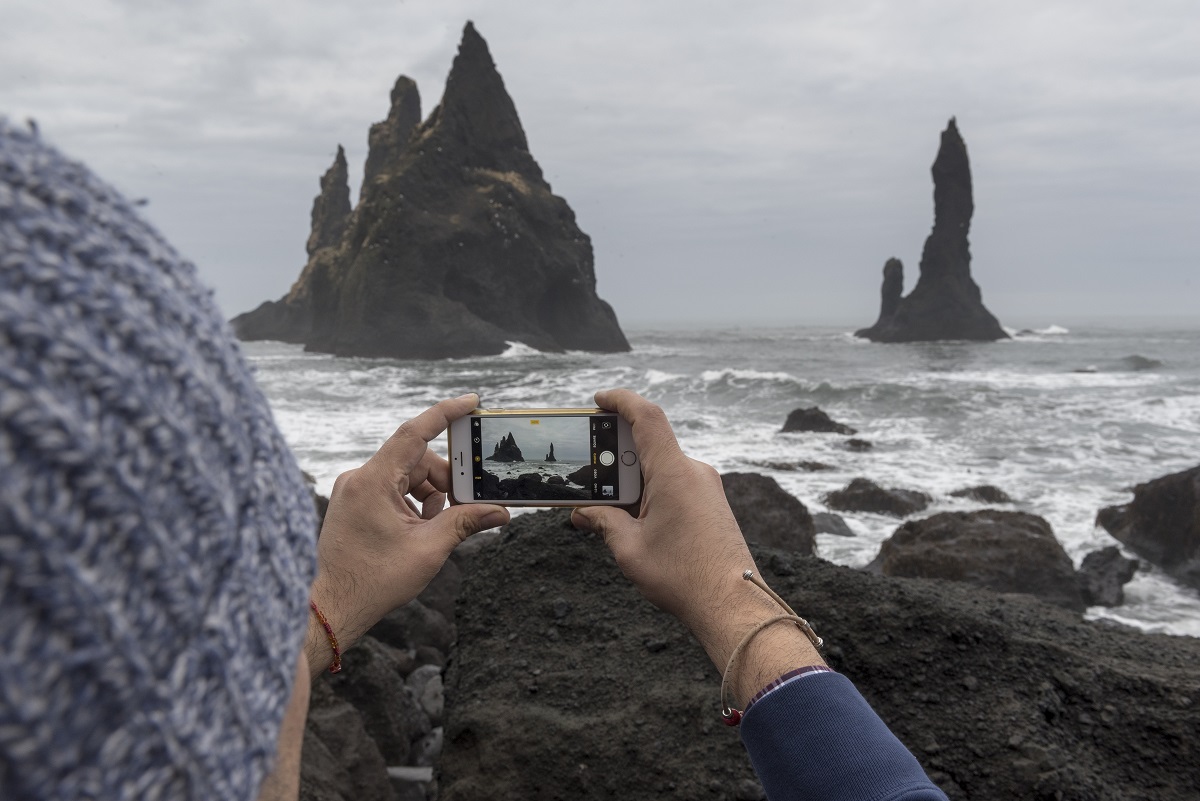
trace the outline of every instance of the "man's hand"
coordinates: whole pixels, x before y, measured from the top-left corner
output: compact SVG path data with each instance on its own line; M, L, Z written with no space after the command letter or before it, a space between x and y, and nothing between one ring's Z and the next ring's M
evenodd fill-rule
M746 569L758 571L727 501L719 474L713 467L684 455L662 409L627 389L598 392L594 398L600 407L617 411L631 423L645 483L638 517L614 507L587 507L575 509L571 521L579 528L601 533L621 570L652 603L681 620L701 642L719 671L724 671L730 654L744 635L758 623L783 611L774 601L741 576ZM739 672L737 693L744 697L792 667L822 663L821 658L795 627L775 626L755 638L755 645L779 644L770 660L758 658L758 647L748 650L746 660L754 666Z
M312 587L312 598L331 623L343 651L387 613L413 600L437 573L455 547L473 533L508 523L509 513L500 506L477 504L445 506L452 476L448 462L428 448L428 443L448 428L451 422L476 408L478 397L472 394L439 403L401 426L366 464L337 477L318 543L318 575ZM312 616L306 648L314 674L330 664L332 654L324 631Z

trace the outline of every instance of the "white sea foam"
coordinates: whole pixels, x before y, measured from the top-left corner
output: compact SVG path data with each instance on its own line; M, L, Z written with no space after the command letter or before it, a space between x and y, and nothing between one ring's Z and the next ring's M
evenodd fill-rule
M1018 501L1014 507L1046 517L1073 561L1115 541L1093 523L1100 507L1129 501L1128 486L1197 464L1200 452L1200 332L1075 332L1065 337L1056 325L998 347L975 343L924 343L879 347L832 329L657 333L633 340L632 354L544 354L516 345L500 357L424 362L332 358L279 343L247 343L245 348L299 462L317 478L319 490L327 493L339 472L362 463L399 424L441 398L477 390L493 406L576 406L589 404L595 389L628 385L665 407L684 451L725 471L753 471L770 475L814 511L825 510L823 496L861 475L886 486L920 489L935 497L929 512L981 508L980 503L948 497L951 491L978 484L996 484ZM1090 612L1151 630L1200 636L1200 599L1158 573L1142 573L1128 587L1129 602L1117 609ZM856 537L819 536L820 554L839 563L860 566L870 561L901 521L876 515L847 514ZM816 405L875 446L864 453L848 450L845 437L834 434L781 434L779 429L791 409ZM1120 361L1134 352L1164 363L1153 370L1131 371ZM769 469L762 464L803 461L830 464L832 471ZM1097 373L1071 372L1093 363Z
M514 341L506 341L507 349L499 355L500 358L522 358L541 355L539 351L523 343Z

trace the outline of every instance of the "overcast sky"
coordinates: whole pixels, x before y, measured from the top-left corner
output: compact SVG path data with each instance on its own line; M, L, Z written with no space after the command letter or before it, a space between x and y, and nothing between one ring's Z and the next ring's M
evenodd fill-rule
M370 124L386 116L389 90L401 72L418 81L424 115L438 102L465 20L472 19L487 42L523 122L534 156L594 242L599 294L613 304L624 327L830 323L867 326L877 315L882 265L890 255L903 259L907 289L915 283L921 247L932 223L931 164L947 118L956 115L972 161L976 210L971 236L974 275L989 307L1004 323L1017 326L1132 317L1200 321L1200 4L1193 0L818 1L774 0L746 3L658 0L484 2L480 0L361 0L352 3L215 0L154 4L122 0L0 0L0 111L15 121L36 117L44 136L132 197L150 199L144 212L202 272L230 316L284 294L303 266L312 199L339 143L346 147L356 199Z

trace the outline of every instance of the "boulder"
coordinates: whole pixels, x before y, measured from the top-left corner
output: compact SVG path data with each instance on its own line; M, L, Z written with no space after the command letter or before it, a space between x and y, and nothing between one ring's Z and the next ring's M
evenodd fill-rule
M425 645L434 647L443 654L448 653L456 635L452 619L424 605L417 599L391 612L386 615L369 630L369 635L394 648L407 649Z
M865 452L873 449L873 444L869 441L857 438L851 438L845 441L845 445L848 450L859 452Z
M336 674L327 674L326 680L336 695L354 706L361 714L365 728L388 765L406 764L413 744L431 730L430 720L406 689L406 685L386 647L370 636L364 636L343 655L343 670Z
M1200 742L1200 640L1151 634L1095 621L1022 595L1001 595L963 583L880 577L811 558L751 546L766 581L805 617L827 641L826 659L850 679L952 799L1193 799L1197 784L1196 743ZM494 543L465 572L459 622L461 635L447 676L445 743L439 766L441 800L591 799L732 798L755 778L736 731L721 725L717 712L720 674L683 626L647 603L620 573L600 538L573 530L562 512L543 512L515 517L505 543ZM557 621L547 611L555 597L568 600L573 612Z
M448 560L426 587L418 596L417 600L426 607L439 613L448 621L452 621L455 613L455 602L461 588L461 570L456 560Z
M1104 508L1097 514L1097 524L1103 527L1116 539L1148 561L1161 567L1167 573L1188 586L1200 589L1200 465L1191 469L1167 475L1133 487L1134 498L1129 504Z
M302 748L299 798L303 801L394 801L395 797L388 776L386 763L376 744L367 733L362 716L356 708L333 693L325 680L318 680L313 683Z
M949 512L902 524L882 545L878 555L867 569L885 576L935 578L966 582L998 592L1029 594L1059 606L1078 611L1085 609L1072 561L1055 537L1049 523L1039 516L1023 512L983 510L974 512Z
M902 517L914 514L927 508L932 499L928 494L917 491L892 488L886 489L865 478L855 478L844 489L828 493L823 500L832 509L855 512L870 512L898 517Z
M374 127L361 199L348 218L336 244L314 250L288 295L231 321L239 338L302 342L308 350L351 356L431 359L500 354L515 340L540 350L629 351L629 346L611 307L597 296L593 246L564 199L553 194L530 150L517 113L482 37L467 23L441 102L423 123L409 128L420 107L414 84L402 76L393 90L388 120Z
M949 493L951 497L964 498L987 504L1013 504L1013 499L1001 489L991 485L980 485L957 490Z
M812 516L816 533L824 533L838 536L851 537L856 535L841 515L825 512L815 512Z
M1133 578L1139 566L1138 561L1124 557L1117 546L1111 546L1090 553L1085 556L1077 573L1085 605L1116 607L1124 602L1123 586Z
M858 432L854 429L833 420L817 406L806 408L798 408L790 412L781 430L783 432L810 432L833 433L852 435Z
M980 290L970 274L969 228L973 212L972 182L967 150L953 117L941 137L941 144L933 166L935 220L932 231L926 241L920 264L920 276L913 291L907 297L898 297L903 284L903 267L898 259L889 259L884 268L883 296L880 317L874 326L857 331L855 335L877 342L902 342L948 340L968 340L989 341L1009 338L998 321L983 305Z
M749 541L809 556L815 552L815 530L810 513L802 502L781 488L773 478L754 473L735 473L722 474L721 479L731 509L745 538Z

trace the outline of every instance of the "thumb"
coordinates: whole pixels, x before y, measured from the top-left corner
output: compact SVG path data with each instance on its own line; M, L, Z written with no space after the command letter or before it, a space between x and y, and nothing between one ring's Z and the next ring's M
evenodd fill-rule
M637 522L625 509L609 506L594 506L590 507L578 507L573 510L571 521L576 528L601 535L609 549L615 553L625 539L631 535L637 526Z
M508 523L510 519L510 513L503 507L487 504L459 504L447 508L425 524L432 528L438 541L444 544L448 552L473 534Z

